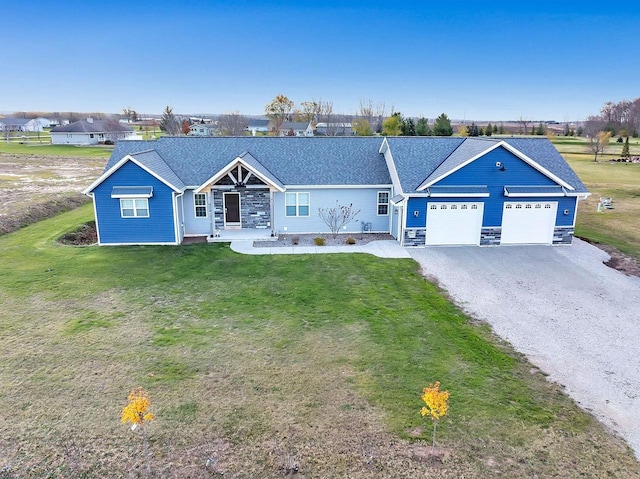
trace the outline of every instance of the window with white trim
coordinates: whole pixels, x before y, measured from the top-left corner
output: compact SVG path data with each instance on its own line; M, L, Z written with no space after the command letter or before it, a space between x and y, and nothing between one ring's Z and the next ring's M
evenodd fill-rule
M134 218L149 217L148 198L134 199L127 199L123 198L120 199L121 217L126 218Z
M288 217L292 217L309 216L310 204L310 194L305 192L300 192L298 193L285 193L285 215Z
M384 216L388 215L389 209L389 192L381 192L383 191L377 193L377 216Z
M194 193L194 211L195 217L207 217L206 193Z

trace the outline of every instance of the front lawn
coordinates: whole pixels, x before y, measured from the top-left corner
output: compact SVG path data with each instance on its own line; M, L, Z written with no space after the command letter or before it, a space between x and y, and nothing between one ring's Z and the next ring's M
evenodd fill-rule
M75 247L59 245L55 239L93 217L90 204L0 238L0 300L4 306L0 313L0 469L6 466L4 477L139 477L144 465L139 436L118 421L129 390L140 385L150 393L156 420L149 425L153 477L272 477L439 477L638 477L638 463L630 450L579 408L524 359L492 336L488 328L470 321L431 284L422 278L413 260L384 260L367 255L241 256L222 244L173 247ZM438 426L439 461L428 458L431 427L419 417L421 389L437 379L451 394L449 415Z

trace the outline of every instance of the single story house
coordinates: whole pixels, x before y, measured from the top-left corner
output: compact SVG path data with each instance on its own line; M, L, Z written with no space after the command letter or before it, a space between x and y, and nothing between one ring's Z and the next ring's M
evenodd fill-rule
M319 216L319 209L351 204L359 212L356 220L345 226L342 234L366 231L389 233L405 246L451 245L572 244L578 202L590 194L548 138L368 137L327 138L231 137L164 137L154 141L118 142L102 175L83 192L93 198L99 245L151 244L180 244L189 236L224 237L233 230L263 231L265 237L286 233L328 233L329 229Z
M354 134L351 122L321 122L316 125L316 135L323 136L350 136L354 135Z
M283 122L278 132L278 136L286 136L309 137L314 136L314 132L311 123L301 122Z
M61 126L57 126L51 129L51 144L58 144L89 145L103 143L107 141L115 142L121 140L130 140L141 139L131 127L123 124L115 120L96 120L92 118L78 121Z
M269 131L269 126L270 120L266 119L249 119L248 125L246 129L247 131L251 132L252 136L256 136L257 132L265 133Z
M216 124L210 124L197 123L190 125L189 130L190 130L188 134L192 136L214 136L217 128Z
M35 119L18 118L10 117L0 118L0 131L10 131L33 132L43 131L41 124Z

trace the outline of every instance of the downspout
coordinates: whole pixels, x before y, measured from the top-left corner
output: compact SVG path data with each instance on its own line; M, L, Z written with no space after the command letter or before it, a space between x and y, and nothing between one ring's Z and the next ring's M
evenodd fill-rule
M181 244L181 239L184 235L184 201L181 201L182 217L182 222L179 222L179 216L177 213L177 204L178 198L183 197L184 192L178 193L177 195L174 191L174 211L175 211L174 215L175 221L175 231L176 237L175 235L176 244Z
M215 231L214 224L214 203L213 199L214 191L213 189L210 189L209 200L209 208L210 216L209 214L210 231L210 235L209 235L212 239L214 236Z
M275 237L275 226L274 222L275 218L274 197L274 192L272 188L270 187L269 192L270 190L270 215L271 233L271 237Z

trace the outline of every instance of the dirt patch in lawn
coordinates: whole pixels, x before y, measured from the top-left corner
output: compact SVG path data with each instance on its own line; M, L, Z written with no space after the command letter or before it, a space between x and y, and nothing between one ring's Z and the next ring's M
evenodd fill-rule
M640 261L634 257L625 254L612 246L600 244L594 244L599 248L609 254L610 259L604 263L608 266L631 276L640 277Z
M89 201L89 198L79 193L102 173L106 160L91 158L32 155L0 154L0 234L4 234L41 220L75 208Z

